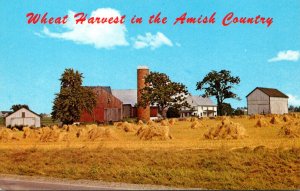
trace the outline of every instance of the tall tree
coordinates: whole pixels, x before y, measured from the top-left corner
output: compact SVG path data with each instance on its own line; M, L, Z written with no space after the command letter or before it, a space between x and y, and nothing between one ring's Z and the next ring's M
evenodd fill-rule
M142 89L141 92L142 93L140 106L145 106L150 103L152 105L157 105L159 114L165 118L166 116L166 108L170 107L179 108L184 106L188 107L189 106L187 102L185 100L188 93L186 86L181 83L173 82L170 79L166 74L157 72L150 72L150 73L145 79L145 84L147 84L147 86Z
M222 70L218 72L213 70L214 71L209 72L203 79L202 81L197 82L196 86L196 90L204 90L204 92L203 96L207 97L210 96L215 96L217 101L218 109L218 115L224 115L223 103L225 99L231 98L236 99L240 99L232 90L232 88L240 83L240 78L237 76L232 76L230 71L226 70Z
M83 75L77 71L75 71L72 69L66 69L60 78L61 84L60 92L56 96L54 100L54 104L52 110L52 120L60 120L64 124L71 124L79 120L81 112L85 110L90 113L91 113L93 109L96 105L96 97L92 90L82 86Z
M14 112L22 108L25 108L29 110L29 106L25 104L16 104L11 106L11 110Z

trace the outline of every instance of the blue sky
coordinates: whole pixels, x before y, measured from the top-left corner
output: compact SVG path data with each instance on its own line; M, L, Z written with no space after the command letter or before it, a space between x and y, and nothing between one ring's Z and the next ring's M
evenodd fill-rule
M177 1L172 0L158 1L133 0L119 1L91 1L54 0L32 1L0 0L0 65L1 69L0 82L0 110L8 110L14 104L28 104L33 111L50 113L54 96L59 90L59 78L65 68L71 67L84 73L84 85L108 85L115 89L134 89L136 85L136 68L140 65L148 65L152 71L164 72L169 75L173 81L184 83L192 94L202 94L195 90L195 84L203 78L205 74L213 70L226 69L241 77L241 83L235 88L235 92L241 97L242 101L226 100L235 107L246 106L245 96L257 86L276 88L290 95L290 104L300 105L300 63L299 59L300 41L300 0L247 0L233 1L203 0ZM126 15L125 25L102 25L74 26L70 17L67 26L57 25L27 24L26 14L31 12L43 14L48 11L48 16L58 17L68 14L73 15L70 11L98 14ZM259 15L273 18L273 23L269 28L262 24L254 25L245 25L237 24L224 27L220 24L223 18L228 12L232 12L239 17L255 17ZM173 25L175 18L181 16L185 11L190 16L197 17L201 15L209 16L216 11L216 23L212 25L195 24L191 25ZM168 17L168 24L148 25L147 18L151 15L159 12ZM131 25L128 20L135 15L143 17L144 21L141 25Z

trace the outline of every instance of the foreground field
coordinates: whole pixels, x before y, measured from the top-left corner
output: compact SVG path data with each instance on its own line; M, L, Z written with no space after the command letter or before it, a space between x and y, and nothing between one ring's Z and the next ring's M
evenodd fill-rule
M1 157L0 172L23 175L44 176L50 176L63 178L84 179L89 179L144 184L155 184L180 187L192 187L212 189L292 189L299 188L299 163L300 149L283 150L277 149L268 149L260 147L253 150L246 148L233 151L217 150L158 150L154 151L114 149L61 149L43 150L39 149L17 150L1 150Z
M296 116L276 116L273 122L274 116L264 117L257 116L250 119L246 117L224 119L215 119L195 120L162 122L156 127L164 133L160 138L161 132L148 132L147 127L140 135L141 126L152 126L139 124L118 124L114 126L100 127L79 127L59 129L55 127L44 131L37 130L37 134L27 134L22 131L14 131L8 140L3 138L0 144L0 173L4 173L59 177L78 179L90 179L133 183L156 184L179 187L192 187L218 189L293 189L300 188L299 178L300 160L300 139L297 133L291 135L290 128L282 129L282 127L289 127L300 122L300 118ZM221 127L222 123L236 125L238 129L237 133L243 132L243 136L223 136L206 139L204 135L208 133L211 127ZM58 132L57 139L53 139L54 132ZM265 124L256 124L263 119ZM85 132L83 128L91 128ZM231 133L235 130L230 128Z

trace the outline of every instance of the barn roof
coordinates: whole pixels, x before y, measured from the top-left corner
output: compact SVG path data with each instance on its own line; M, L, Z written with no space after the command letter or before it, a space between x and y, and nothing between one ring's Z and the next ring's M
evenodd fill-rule
M110 93L111 94L112 93L111 88L110 86L83 86L85 87L93 89L103 89Z
M186 99L189 104L193 107L194 106L215 106L215 105L209 97L195 96L191 95L186 98Z
M253 92L257 89L258 89L270 97L278 97L285 98L289 98L289 97L277 89L271 88L269 88L257 87L246 96L247 97Z
M137 90L135 89L126 89L124 90L112 90L112 94L123 102L123 104L130 104L131 106L135 106L137 102Z

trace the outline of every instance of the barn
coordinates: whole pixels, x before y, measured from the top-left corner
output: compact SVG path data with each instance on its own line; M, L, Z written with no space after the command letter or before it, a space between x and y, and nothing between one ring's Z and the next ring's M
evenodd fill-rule
M32 111L25 108L22 108L18 110L5 117L5 123L6 127L11 126L28 126L37 127L41 127L41 116Z
M137 90L135 89L114 89L113 91L112 89L112 94L123 102L123 118L136 118L137 116L137 106L136 108L137 102ZM157 118L158 114L158 107L156 106L150 106L150 118L153 119Z
M111 88L108 86L85 86L88 88L93 89L91 90L95 93L97 100L97 104L95 108L93 110L91 114L90 115L87 111L83 111L80 117L80 122L95 122L99 123L110 122L118 121L122 120L122 105L123 105L122 101L113 95L112 94Z
M280 91L276 89L272 88L268 88L258 87L251 92L246 96L247 100L248 114L252 115L253 114L283 114L288 113L288 99L289 97Z

